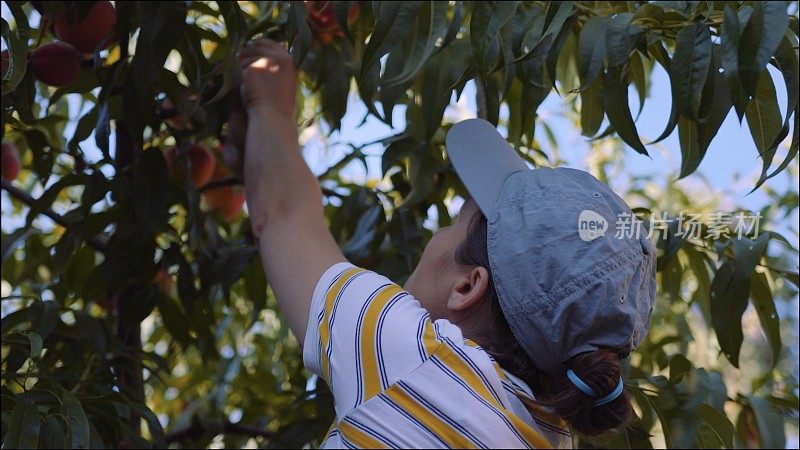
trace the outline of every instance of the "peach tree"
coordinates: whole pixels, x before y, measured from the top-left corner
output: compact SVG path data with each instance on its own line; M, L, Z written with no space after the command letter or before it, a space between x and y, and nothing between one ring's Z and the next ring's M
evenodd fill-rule
M648 147L677 132L681 151L680 178L692 176L729 112L750 129L753 142L731 151L761 161L761 176L753 188L766 192L771 202L760 211L762 230L754 236L716 235L689 240L676 220L657 238L659 299L651 335L629 361L625 378L636 404L636 418L624 428L593 439L577 436L576 445L645 448L661 443L669 447L785 446L785 427L798 427L797 369L776 302L797 302L797 248L770 227L798 210L797 186L781 193L769 188L768 179L784 173L796 186L798 142L798 2L539 2L394 1L238 2L7 2L2 18L3 53L2 447L84 448L243 445L249 442L270 447L317 445L333 419L332 398L325 385L303 371L300 351L276 307L249 229L240 180L245 118L238 98L240 73L234 53L246 40L263 35L288 44L301 71L297 113L298 127L339 131L351 96L362 101L370 118L390 125L402 113L406 126L369 145L350 144L344 157L320 174L331 231L351 261L402 282L412 270L431 232L426 219L443 226L450 223L447 204L466 193L444 156L445 110L473 82L478 115L506 129L509 142L534 166L560 164L536 139L553 132L536 111L548 95L562 95L571 120L589 140L614 147L593 169L603 179L614 154L632 151L646 156ZM636 94L640 111L652 89L671 90L670 116L660 136L648 143L640 138L628 96ZM625 195L650 227L656 223L650 213L669 199L681 207L697 206L690 195L671 185L654 192L635 184ZM367 162L367 147L380 149L382 183L356 183L341 174L347 165ZM751 305L763 350L740 358L751 337L742 320ZM657 65L669 74L669 85L651 86L650 75ZM782 115L774 83L783 82L787 95ZM716 224L700 223L704 233Z

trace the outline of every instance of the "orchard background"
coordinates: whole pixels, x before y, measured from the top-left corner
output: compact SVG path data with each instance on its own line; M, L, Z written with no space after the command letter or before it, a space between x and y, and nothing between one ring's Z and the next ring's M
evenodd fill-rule
M636 418L624 428L593 439L575 436L580 447L797 447L798 418L798 2L467 2L3 2L2 29L2 435L3 447L315 447L335 417L327 386L303 370L300 349L284 322L264 276L249 227L240 181L242 115L236 49L257 34L288 43L301 70L296 113L304 154L322 183L330 228L351 262L404 282L434 229L448 224L465 191L444 156L443 137L453 122L476 114L497 125L531 166L577 165L612 185L656 233L659 293L650 335L628 361L624 380L635 401ZM735 120L749 138L724 149L724 159L752 161L757 173L739 195L714 188L698 168L726 120ZM712 218L714 213L761 215L758 232L739 238L734 222L702 221L700 238L688 238L677 217L682 210ZM640 135L638 117L647 108L672 111L654 136ZM656 162L665 142L673 142L681 157L676 173ZM566 129L581 133L586 153L575 157ZM638 175L631 161L659 174ZM557 115L540 105L559 104Z

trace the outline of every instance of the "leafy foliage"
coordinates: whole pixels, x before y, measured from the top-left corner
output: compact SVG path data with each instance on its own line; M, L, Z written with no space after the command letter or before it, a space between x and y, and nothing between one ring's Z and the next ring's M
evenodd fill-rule
M2 36L9 49L8 71L3 74L3 138L21 149L24 170L18 181L2 183L24 225L2 237L2 447L206 447L214 443L239 448L252 439L266 447L317 445L334 417L330 392L303 370L300 349L277 311L245 217L224 217L203 207L203 193L241 183L234 175L199 186L174 175L171 164L191 171L187 150L199 142L215 149L233 141L232 115L239 111L237 48L253 36L264 35L289 43L302 73L298 101L298 124L340 129L352 88L375 118L391 125L398 110L405 114L406 129L381 141L383 184L356 185L341 178L341 170L353 161L367 162L363 147L352 145L352 152L321 175L331 231L351 261L402 282L412 270L431 232L423 224L433 208L440 226L449 225L448 202L465 191L444 157L445 108L474 79L479 116L507 128L509 142L534 166L559 164L557 154L546 154L534 135L537 125L552 133L536 112L553 89L564 97L583 133L598 143L593 172L605 181L623 142L639 153L678 130L682 155L681 178L693 174L730 109L747 122L764 169L755 189L781 172L797 180L798 126L798 3L772 2L315 2L117 2L112 45L84 58L78 79L58 89L41 84L26 65L26 52L53 40L52 20L63 8L87 8L78 2L6 2L12 17L2 19ZM597 438L578 437L579 446L649 448L662 442L669 447L785 446L784 423L798 423L797 380L791 377L776 302L797 295L797 251L780 234L766 230L798 208L796 189L780 194L765 188L773 203L760 212L762 231L752 239L707 232L717 225L701 223L701 238L689 239L678 217L659 220L650 210L712 210L673 185L656 187L633 179L625 196L653 229L669 224L657 238L659 298L650 335L632 357L625 377L638 415L626 428ZM662 135L646 145L640 136L627 97L635 90L641 111L650 90L649 75L657 63L671 76L672 112ZM751 304L767 341L759 355L743 322ZM781 72L788 95L782 116L767 64ZM773 158L792 129L788 156L771 172ZM501 124L501 104L508 108L508 120ZM174 146L175 161L164 158Z

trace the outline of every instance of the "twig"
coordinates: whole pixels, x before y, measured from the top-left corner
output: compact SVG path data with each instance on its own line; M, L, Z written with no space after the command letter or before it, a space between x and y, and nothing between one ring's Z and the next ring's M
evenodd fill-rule
M341 199L345 198L345 195L339 193L329 188L321 187L321 188L323 195L330 197L336 197Z
M219 180L211 181L205 184L198 189L198 192L202 193L208 190L224 187L239 185L243 184L243 181L237 177L232 177Z
M32 206L37 201L31 195L12 185L5 180L2 180L2 189L8 192L13 197L25 203L29 206ZM41 213L63 227L68 228L73 225L62 216L56 213L51 209L48 208L42 211ZM107 251L107 244L96 237L92 237L86 240L88 244L95 248L97 250L104 253Z
M242 424L236 424L228 421L220 422L204 422L196 419L189 427L170 433L165 436L165 440L167 444L197 438L206 433L210 433L214 435L223 434L239 434L254 437L272 438L273 433L259 426Z

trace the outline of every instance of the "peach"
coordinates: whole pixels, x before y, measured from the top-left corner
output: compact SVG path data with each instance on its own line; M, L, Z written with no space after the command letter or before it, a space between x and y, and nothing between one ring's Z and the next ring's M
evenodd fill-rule
M51 42L40 47L32 51L29 56L29 63L38 80L46 84L58 87L64 86L73 82L78 78L81 68L81 53L72 45L65 42Z
M117 16L114 8L110 1L97 1L82 19L78 7L66 8L59 13L54 24L55 33L58 38L75 46L80 53L93 53L101 45L103 50L111 43L110 34L116 22Z
M245 195L241 186L223 186L209 189L202 193L202 199L204 206L207 211L213 211L219 214L225 220L230 222L236 219L241 213L245 199ZM220 167L218 167L211 181L220 181L231 177L230 173Z
M165 267L160 267L154 276L153 281L164 294L168 296L171 295L172 290L174 283L172 276L163 268Z
M19 154L16 147L11 143L3 142L0 152L0 164L2 167L2 179L8 182L10 182L16 179L21 169L20 155Z
M160 102L158 114L161 119L168 125L173 128L180 130L184 129L186 124L186 119L183 113L180 112L169 99L165 99Z
M310 28L314 37L314 41L320 41L325 44L329 44L337 37L344 37L344 33L341 29L336 17L333 2L329 1L306 1L305 4L308 14L308 20ZM349 12L348 19L352 11L352 6Z
M208 148L201 144L195 144L187 150L187 156L189 161L190 175L192 182L195 187L199 188L210 181L213 175L216 165L216 158ZM167 149L164 156L169 170L172 176L180 180L185 177L185 173L181 164L176 164L177 149L174 147Z

